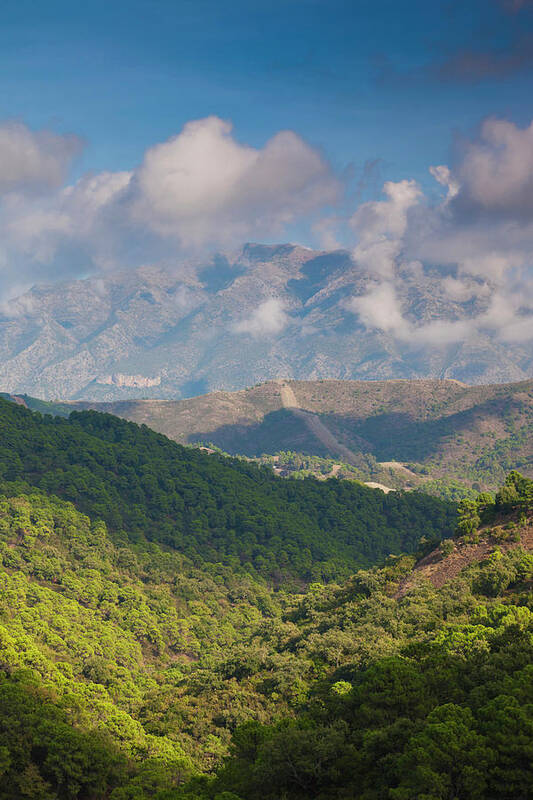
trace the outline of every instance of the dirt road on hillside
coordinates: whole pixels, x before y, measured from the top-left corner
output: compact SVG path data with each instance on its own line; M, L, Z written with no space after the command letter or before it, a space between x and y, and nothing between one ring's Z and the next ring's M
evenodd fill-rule
M279 380L281 399L283 407L291 411L298 417L303 420L310 431L327 449L331 453L338 455L345 463L356 465L358 460L355 454L348 448L339 442L337 439L315 413L301 409L298 405L297 398L292 388L287 384Z

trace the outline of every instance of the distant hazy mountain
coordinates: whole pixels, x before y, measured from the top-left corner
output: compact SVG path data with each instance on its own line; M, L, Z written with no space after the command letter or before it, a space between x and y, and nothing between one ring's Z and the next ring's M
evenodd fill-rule
M239 253L217 257L208 266L189 265L174 272L150 267L135 271L47 286L36 286L0 313L0 391L25 392L44 398L115 400L136 397L171 398L188 397L216 389L233 390L274 378L312 379L452 377L466 383L490 383L522 380L533 375L533 355L528 344L505 344L481 333L466 343L427 347L398 340L386 332L365 329L345 301L366 291L371 277L354 264L345 251L317 252L293 245L246 245ZM483 298L455 301L443 293L441 276L407 271L402 277L402 303L406 318L421 323L443 318L455 320L467 319L483 311Z

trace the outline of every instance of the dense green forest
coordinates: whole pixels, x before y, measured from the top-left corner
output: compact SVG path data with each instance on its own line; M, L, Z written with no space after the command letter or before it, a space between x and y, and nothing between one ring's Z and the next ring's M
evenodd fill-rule
M528 798L533 779L532 612L533 556L519 546L531 533L533 483L511 479L495 501L487 495L461 509L462 540L442 543L439 563L445 567L450 551L492 536L487 557L472 562L440 590L423 580L413 583L415 556L392 557L385 566L360 571L344 584L313 584L303 595L275 592L221 565L211 565L211 574L154 545L115 546L102 523L92 523L67 503L38 495L3 497L0 508L2 570L0 720L0 798L56 798L136 800L302 798ZM482 516L492 527L480 535L476 527Z
M144 428L89 411L60 421L6 403L1 406L0 567L0 800L341 800L529 798L533 784L532 555L533 482L513 472L495 498L485 493L456 507L418 494L386 496L349 482L286 481L257 466L183 448ZM297 557L305 542L309 550L329 548L317 574ZM447 577L442 587L424 571L427 562ZM244 552L232 546L247 529L251 535ZM373 550L364 534L367 530L381 542ZM253 560L258 546L268 566ZM195 529L203 502L209 511ZM443 540L429 556L432 538ZM260 538L270 519L274 531Z
M0 479L11 482L20 480L69 500L94 519L104 519L112 532L130 541L151 540L180 551L197 564L208 561L225 563L276 582L324 580L347 576L357 568L373 564L391 553L413 552L421 538L440 539L449 535L454 525L455 505L425 495L396 493L387 495L350 482L306 480L285 482L272 474L270 468L185 448L144 427L98 412L74 412L68 419L35 413L0 399Z

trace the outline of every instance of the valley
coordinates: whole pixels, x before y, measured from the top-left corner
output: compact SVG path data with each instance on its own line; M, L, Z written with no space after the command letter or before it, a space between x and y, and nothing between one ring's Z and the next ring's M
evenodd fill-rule
M461 782L471 775L488 796L514 800L527 792L531 777L529 762L533 553L533 482L513 471L495 497L484 493L457 506L419 493L383 493L350 481L285 480L254 463L183 447L144 427L96 411L73 412L69 418L36 414L20 404L0 400L0 732L5 732L0 797L35 796L97 800L261 800L332 800L402 792L406 799L427 792L436 780ZM454 761L433 749L442 735ZM412 768L424 756L428 773ZM495 714L506 733L494 732Z
M533 800L533 113L533 0L268 0L92 0L7 0L0 21L0 800Z

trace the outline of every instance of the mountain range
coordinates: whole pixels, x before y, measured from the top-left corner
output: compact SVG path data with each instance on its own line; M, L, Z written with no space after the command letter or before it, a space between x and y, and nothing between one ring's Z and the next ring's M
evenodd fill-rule
M354 262L347 251L314 251L300 246L247 244L237 252L222 254L204 262L191 261L167 268L149 267L52 285L37 285L0 309L0 390L11 393L26 393L46 399L107 401L143 397L170 399L189 397L215 390L236 390L270 379L323 379L452 378L469 384L522 381L533 374L533 355L527 343L503 342L489 331L473 333L466 341L426 347L419 337L399 340L389 331L364 326L349 301L364 294L372 284L372 276ZM482 291L460 301L446 294L441 271L418 271L409 264L402 269L400 299L405 320L417 326L441 320L468 320L486 311L488 299Z

